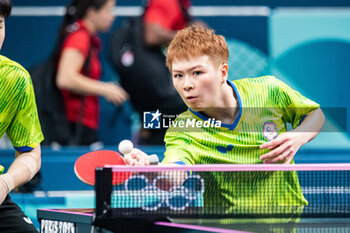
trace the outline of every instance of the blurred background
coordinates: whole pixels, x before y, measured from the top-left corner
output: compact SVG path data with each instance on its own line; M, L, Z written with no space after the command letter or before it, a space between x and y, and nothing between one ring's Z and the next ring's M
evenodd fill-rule
M299 163L317 163L350 162L350 112L350 78L350 1L342 0L286 0L282 1L272 0L192 0L191 14L201 20L226 37L230 49L229 76L231 80L272 74L289 84L307 97L319 103L326 114L327 122L321 134L313 141L302 148L294 159ZM18 62L28 69L48 58L55 44L58 30L65 7L70 1L66 0L14 0L12 15L6 22L6 38L1 54ZM13 194L13 199L35 220L36 208L94 207L92 187L85 185L75 177L73 168L75 160L81 155L92 149L87 147L66 147L58 149L45 147L42 152L42 182L33 194ZM118 143L125 138L135 141L142 121L129 102L116 114L117 108L102 99L99 135L106 149L117 150ZM115 12L117 17L111 30L117 29L126 17L142 14L142 0L118 0ZM102 81L118 80L118 75L111 66L108 56L110 33L101 34L103 45L101 56L103 71ZM1 164L6 166L13 161L13 149L2 145L3 149L0 150ZM157 153L161 160L164 150L163 146L142 146L147 153Z

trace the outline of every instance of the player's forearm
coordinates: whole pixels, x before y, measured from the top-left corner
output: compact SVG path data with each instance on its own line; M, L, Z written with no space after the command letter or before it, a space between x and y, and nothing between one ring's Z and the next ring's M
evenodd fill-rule
M82 69L84 62L84 57L80 51L75 49L65 49L62 53L59 63L57 72L56 81L57 87L60 89L67 90L73 92L77 94L86 95L103 95L108 84L107 83L92 79L80 73Z
M60 89L67 90L73 92L77 94L86 95L103 95L104 92L106 88L107 83L96 80L91 79L79 73L73 73L66 73L60 74L67 76L64 79L59 77L58 78L57 80L64 80L56 83Z
M16 187L26 183L40 170L41 164L41 149L39 144L38 146L31 151L27 152L17 152L16 150L16 158L9 168L7 174L11 175L13 177L14 187Z
M301 124L300 126L293 130L294 132L301 133L303 136L304 140L304 144L310 141L318 135L322 128L324 123L325 117L321 109L319 107L318 109L309 114L304 120Z

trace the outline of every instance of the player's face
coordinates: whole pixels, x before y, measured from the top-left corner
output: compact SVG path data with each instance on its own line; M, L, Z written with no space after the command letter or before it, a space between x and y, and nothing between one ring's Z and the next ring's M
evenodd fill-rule
M205 108L214 108L221 105L223 84L226 84L227 72L227 64L220 64L220 65L208 56L204 55L205 56L192 57L188 60L175 60L172 65L172 74L173 84L187 106L196 111L201 111Z
M0 48L1 50L2 46L5 36L5 20L3 16L0 16Z
M113 11L116 4L116 1L114 0L108 0L103 7L98 10L93 10L92 14L93 13L94 14L92 18L94 19L97 31L106 31L110 28L113 23L115 18L113 14Z

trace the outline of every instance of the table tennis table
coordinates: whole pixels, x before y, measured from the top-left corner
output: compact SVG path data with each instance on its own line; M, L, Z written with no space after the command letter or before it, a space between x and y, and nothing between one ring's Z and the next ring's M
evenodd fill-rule
M123 166L96 168L95 196L95 209L38 209L37 215L42 233L55 232L75 233L86 232L115 232L119 233L166 232L273 232L350 232L350 164L304 165L275 165L221 165L213 166L205 165L162 167L127 167ZM257 201L248 206L221 205L218 199L211 200L209 194L216 191L204 177L213 173L225 176L230 184L227 188L236 188L236 195L245 194L250 194L254 188L259 187L263 184L272 184L265 193L256 192ZM285 196L276 196L274 192L288 188L284 182L278 183L281 176L297 171L303 194L310 203L301 206L292 198L288 205L275 205L275 198L281 198L277 203L283 202ZM113 176L123 171L134 173L121 185L115 187L112 183ZM179 184L174 177L179 177L186 172L185 178ZM261 184L252 184L257 178ZM273 183L263 183L274 178ZM176 182L171 186L167 187L170 181ZM263 203L272 205L259 205Z
M247 223L234 223L222 224L220 219L209 219L205 222L202 222L202 219L154 219L154 222L150 223L147 225L140 225L144 229L134 232L171 233L186 233L209 232L235 233L244 232L340 232L350 232L350 218L335 218L301 218L298 223L276 223L272 224L262 223L254 223L254 219L247 220ZM37 211L37 215L40 225L40 232L43 233L53 232L76 233L98 232L96 228L94 231L92 224L94 209L40 209ZM131 224L134 226L141 223L136 219L130 218L128 219L120 219L125 223L120 225L122 228L126 224ZM120 224L117 220L115 224ZM131 233L133 231L127 231Z

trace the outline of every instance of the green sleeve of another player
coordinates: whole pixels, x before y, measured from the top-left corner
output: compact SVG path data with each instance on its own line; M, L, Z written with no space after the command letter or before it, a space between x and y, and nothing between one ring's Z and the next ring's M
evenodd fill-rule
M34 92L31 80L29 74L25 71L18 69L13 71L8 75L14 75L13 80L16 80L16 86L22 87L16 96L13 100L12 107L16 108L16 112L11 121L6 133L9 137L12 143L16 150L21 151L28 151L36 147L44 138L42 133L37 111Z
M179 132L175 132L170 130L168 130L164 138L166 149L162 163L174 163L190 165L195 163L193 156L193 153L191 153L191 146L189 137L183 133Z
M292 124L293 128L295 128L299 126L304 118L309 114L320 107L317 103L305 97L298 92L293 89L283 82L277 79L279 90L279 103L284 110L284 116L282 117L284 121Z

